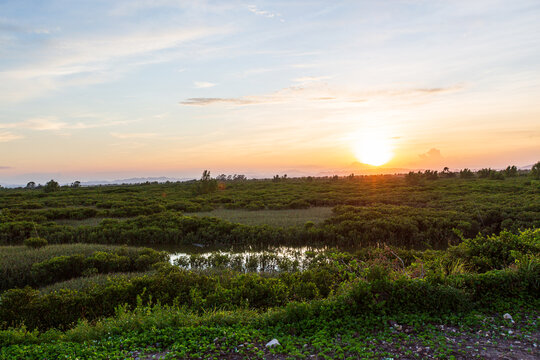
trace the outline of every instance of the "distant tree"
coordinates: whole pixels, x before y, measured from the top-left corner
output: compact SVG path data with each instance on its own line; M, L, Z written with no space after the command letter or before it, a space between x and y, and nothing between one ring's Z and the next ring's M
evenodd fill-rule
M206 170L204 170L200 180L197 183L197 185L196 190L197 194L206 194L214 192L218 189L218 183L216 179L212 179L210 173L210 171Z
M505 178L503 171L496 171L494 170L490 173L489 178L491 180L504 180Z
M532 166L530 173L531 176L535 179L536 179L540 180L540 161L538 162Z
M460 170L459 174L460 178L465 179L469 179L474 178L474 174L470 169L466 168Z
M36 185L34 181L31 181L27 183L26 188L27 189L35 189Z
M274 182L278 182L280 181L280 177L279 175L275 175L272 180Z
M81 185L80 181L76 181L72 183L71 186L72 188L76 188L80 187L80 183Z
M479 178L488 178L493 171L491 168L485 168L478 170L478 172L477 173Z
M507 177L516 177L518 174L518 170L516 166L514 165L512 166L508 166L504 171L504 175Z
M439 178L438 173L438 171L426 170L424 172L424 177L428 180L437 180Z
M60 188L59 183L53 180L49 180L51 181L47 182L43 189L44 189L44 192L54 192L59 190Z
M412 172L412 171L405 175L405 180L410 184L414 185L420 183L423 177L423 175L420 171L418 172Z
M216 179L216 180L221 181L226 181L227 179L227 175L223 174L221 174L217 176Z
M456 173L450 171L449 167L444 167L442 174L443 176L448 178L452 178L456 176Z

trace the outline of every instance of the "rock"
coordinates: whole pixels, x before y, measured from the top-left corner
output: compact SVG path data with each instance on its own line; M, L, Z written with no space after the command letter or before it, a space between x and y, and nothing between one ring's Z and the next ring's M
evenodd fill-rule
M503 317L504 319L509 320L512 322L514 322L512 316L510 314L506 313L503 315Z
M278 346L280 345L279 341L277 339L273 339L265 345L267 346L265 347L269 348L273 347Z

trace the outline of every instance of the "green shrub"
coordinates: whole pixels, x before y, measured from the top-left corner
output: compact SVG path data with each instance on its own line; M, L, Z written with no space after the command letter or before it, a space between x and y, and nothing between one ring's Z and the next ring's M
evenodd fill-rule
M48 245L48 243L46 239L39 237L32 237L25 240L24 241L24 245L30 248L40 248Z
M484 236L479 235L472 239L465 239L461 244L448 248L448 255L449 259L454 260L460 259L464 261L466 267L477 272L484 272L496 269L502 269L512 264L526 254L536 255L540 254L540 229L530 229L522 231L518 235L505 230L498 235Z

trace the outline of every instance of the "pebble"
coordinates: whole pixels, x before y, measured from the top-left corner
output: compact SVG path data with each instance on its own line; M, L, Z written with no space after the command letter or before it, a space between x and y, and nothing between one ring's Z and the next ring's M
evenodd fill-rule
M266 344L266 347L270 348L272 347L279 346L280 344L278 340L276 339L272 339L271 341Z
M514 321L512 317L509 313L505 313L503 316L503 318L512 322L513 324L514 322Z

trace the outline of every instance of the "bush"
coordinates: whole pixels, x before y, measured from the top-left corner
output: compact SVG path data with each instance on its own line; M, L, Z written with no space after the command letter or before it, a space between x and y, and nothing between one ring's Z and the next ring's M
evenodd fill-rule
M39 237L32 237L25 240L24 241L24 245L30 248L40 248L48 245L48 243L46 239Z
M461 244L448 248L448 255L449 259L454 260L460 259L464 261L466 267L477 272L485 272L490 270L501 269L507 267L526 255L536 255L540 254L540 229L529 229L516 234L510 232L505 230L498 235L484 236L479 235L472 239L465 239Z

